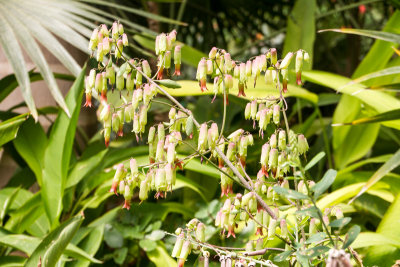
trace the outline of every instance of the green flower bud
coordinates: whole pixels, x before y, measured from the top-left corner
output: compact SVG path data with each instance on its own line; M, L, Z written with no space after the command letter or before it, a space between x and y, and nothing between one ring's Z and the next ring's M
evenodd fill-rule
M281 62L281 63L279 67L279 69L287 69L289 66L293 56L293 53L291 52L289 52Z
M170 69L171 65L171 51L167 51L165 52L164 67L166 69Z
M182 74L180 72L181 60L181 45L180 47L179 45L175 47L174 52L174 58L175 70L174 75L180 76L178 75Z
M165 171L166 170L162 168L158 168L160 169L157 169L155 179L155 187L157 191L166 191L167 187Z
M142 105L140 108L139 113L140 132L144 133L146 124L147 124L147 107L146 105Z
M136 88L139 88L142 84L142 75L140 71L142 71L141 67L137 67L137 71L138 70L136 74Z
M158 48L160 53L162 53L166 51L167 47L167 38L165 34L163 33L162 32L159 36L158 43Z
M287 224L285 219L283 219L280 221L281 235L282 237L287 238L288 236L288 231Z
M311 236L317 233L316 219L315 218L311 218L310 220L309 229L309 236Z
M231 75L228 74L224 76L224 80L226 88L229 89L233 88L233 79Z
M98 44L99 38L98 40L98 36L99 32L97 28L92 32L92 34L90 40L89 46L89 50L90 50L94 51L96 48Z
M127 76L126 81L126 88L128 91L132 91L134 88L134 78L132 74L130 72Z
M241 205L242 208L246 208L248 205L250 201L250 199L254 198L254 193L252 192L248 192L250 193L245 193L247 194L243 195Z
M102 86L103 78L102 80L102 75L103 74L99 73L96 75L95 86L95 90L99 93L101 92L102 88L103 84Z
M239 79L240 75L240 69L239 65L236 65L234 68L233 77L237 79Z
M251 77L252 75L252 63L249 59L246 63L246 75L247 77Z
M112 130L116 133L118 133L119 129L121 123L119 118L117 114L115 112L112 116Z
M118 27L118 31L120 35L123 35L124 33L124 29L122 24L119 24Z
M270 49L271 57L271 62L274 66L277 62L277 52L276 48L272 48Z
M255 248L254 247L254 242L251 240L247 242L245 248L246 252L253 252Z
M252 115L250 115L253 120L257 119L256 118L257 110L258 105L257 107L257 102L258 101L254 100L251 102L250 113Z
M187 119L185 127L185 132L187 136L191 136L193 132L193 117L190 115Z
M205 123L203 123L200 127L198 142L198 150L203 151L205 151L207 146L207 131L208 133L207 124Z
M247 103L245 108L245 112L244 115L245 113L245 118L246 120L250 119L251 113L251 103Z
M150 127L148 135L148 142L149 144L154 142L155 140L154 141L155 137L155 131L156 131L154 126Z
M170 143L168 144L167 153L167 162L173 164L175 161L175 145L174 143Z
M272 134L269 140L269 145L270 143L271 148L277 148L277 138L275 134Z
M128 44L129 44L127 35L124 33L122 36L122 42L123 46L128 46Z
M111 50L111 48L110 39L108 37L104 37L102 43L103 55L104 55L108 54Z
M206 242L205 241L205 226L204 224L200 222L197 226L195 234L196 236L197 241L201 242L202 243Z
M276 229L277 224L277 220L276 220L272 218L271 218L269 222L268 229L268 239L270 239L274 237Z
M140 185L139 194L139 199L142 201L146 200L148 197L148 182L145 178L145 180L141 181Z
M116 88L121 91L122 90L124 89L125 85L125 80L122 74L120 75L117 74L116 79Z
M109 32L106 25L104 24L102 24L101 27L100 31L104 37L108 37L109 36Z
M274 105L273 110L273 122L277 125L279 124L280 120L280 109L279 105Z
M156 155L156 161L160 162L164 161L164 142L162 138L161 140L159 140L157 144Z
M227 72L230 72L233 68L233 66L230 54L229 53L225 53L224 56L224 63L225 63L224 67Z
M110 118L111 112L111 108L109 104L106 104L101 111L100 116L100 120L104 122L108 120Z
M166 164L165 169L166 180L167 186L169 190L172 190L172 186L174 186L176 182L176 174L175 169L171 163L167 163L169 164Z
M239 71L239 81L242 81L240 82L245 83L247 79L246 70L246 65L245 63L241 63L239 67L240 68Z
M296 54L295 70L296 72L296 80L298 85L301 85L301 74L303 66L303 53L300 49Z
M261 54L263 55L260 55L259 61L259 65L262 71L266 71L267 65L267 59L265 54Z
M305 135L300 134L299 136L298 134L297 146L298 152L301 154L305 154L308 150L309 148L307 140L304 136Z
M190 241L186 240L183 245L182 248L179 258L178 267L183 267L186 260L191 251L191 245Z
M269 156L269 160L268 164L270 168L275 169L278 167L278 150L274 148L273 147L270 151Z
M175 42L176 40L177 31L174 29L168 34L168 36L171 41L171 42Z
M280 130L278 136L278 148L283 151L284 150L286 149L286 132L284 130Z
M133 177L137 177L138 173L139 175L138 167L136 159L133 159L133 157L130 161L130 165L131 175L132 179Z
M236 153L236 148L235 143L231 142L232 143L229 143L227 151L226 156L230 161L235 161L236 157L235 155Z
M219 135L218 130L218 125L216 123L212 123L212 124L209 130L208 131L208 144L211 149L215 148L216 143L218 140Z
M291 130L290 130L288 135L289 139L289 143L292 148L296 147L297 145L297 135Z
M270 145L267 143L265 143L262 147L261 155L261 159L260 162L262 166L267 166L268 161L269 157L270 149Z
M117 21L116 23L115 21L112 26L112 38L116 40L119 38L118 25Z
M262 130L266 130L269 123L269 117L267 115L267 109L264 109L260 111L259 126L260 129Z
M179 235L176 240L171 256L171 257L175 258L180 256L181 251L184 241L184 233L182 232L183 233L179 233Z
M133 119L133 133L134 131L136 135L137 134L140 132L140 128L139 115L138 113L135 113Z
M165 129L163 124L161 123L159 124L158 125L157 132L158 136L158 140L161 141L163 141L165 138Z
M304 52L304 56L303 57L304 61L308 63L309 65L310 61L310 57L308 53L306 52Z
M268 213L268 211L267 213L264 209L262 210L263 216L263 224L265 225L269 225L270 217Z
M269 69L267 69L265 73L265 83L268 85L273 83L273 79L272 74L273 71Z
M214 47L210 50L209 54L209 58L211 59L215 59L217 53L217 49L218 48Z
M119 183L119 188L118 190L120 194L124 195L125 189L125 183L122 179Z

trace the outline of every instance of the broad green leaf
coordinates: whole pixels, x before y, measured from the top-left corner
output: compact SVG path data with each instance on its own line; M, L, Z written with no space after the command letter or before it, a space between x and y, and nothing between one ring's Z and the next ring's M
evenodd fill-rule
M328 251L329 251L330 248L325 246L318 246L306 250L306 252L309 258L313 258L318 256Z
M0 123L0 146L1 146L10 141L14 139L17 135L19 128L22 123L28 119L29 115L25 114L22 114L5 121L4 121Z
M66 184L66 188L69 188L79 183L85 176L93 171L102 161L104 157L108 151L109 150L105 149L96 154L91 157L78 161L74 166L70 172L68 176Z
M176 264L176 261L172 259L168 252L166 250L163 244L158 242L156 248L151 251L146 252L147 255L151 262L152 261L155 265L156 267L173 266L177 265Z
M24 266L24 264L26 260L26 258L18 256L4 256L0 257L0 266L5 267L15 267Z
M291 11L289 16L287 16L287 21L286 36L284 44L283 55L285 55L289 52L293 52L302 49L308 52L310 56L310 62L312 62L313 56L313 51L315 36L315 14L317 9L316 0L297 0ZM307 64L303 64L305 69L311 69L311 65Z
M274 257L274 261L279 262L285 261L292 253L292 251L286 251L284 252L283 252L279 254Z
M389 121L400 120L400 109L396 109L394 110L393 110L381 113L374 116L357 119L351 122L339 123L331 125L333 126L339 126L352 125L356 125L370 123L384 122Z
M364 82L372 79L386 76L391 75L396 75L400 73L400 66L392 66L394 67L389 67L375 72L369 73L351 81L351 82L344 86L344 87L348 86L352 84L360 83L364 83Z
M300 210L296 210L295 213L301 216L307 216L315 218L319 218L318 212L319 214L319 212L317 208L313 206L310 207L305 209Z
M327 235L323 232L318 232L320 233L317 233L309 237L305 242L305 244L310 244L318 242L326 238Z
M80 105L82 100L83 90L83 84L85 72L85 68L83 68L82 72L72 86L66 98L67 105L72 114L70 119L64 112L60 111L50 133L49 142L44 155L44 166L42 174L42 179L43 177L41 192L45 209L50 222L53 227L58 224L58 219L62 210L62 201L72 149L75 136L75 131L80 110Z
M343 169L338 172L338 176L339 176L347 172L350 172L359 168L367 164L372 163L383 163L390 159L392 156L392 154L387 154L389 155L383 155L375 157L367 158L369 159L362 160L351 165L350 165L344 169Z
M348 232L344 243L342 249L346 249L355 241L359 234L360 234L361 230L360 226L356 225L355 225L351 227Z
M363 194L365 192L372 186L385 176L387 174L394 169L400 165L400 150L398 150L388 161L379 168L358 193L351 201L352 202L356 198Z
M150 233L150 234L145 236L145 238L150 240L157 241L163 238L164 238L165 234L166 233L162 230L155 230Z
M45 133L43 129L39 123L35 123L33 119L29 119L24 123L22 124L18 133L17 137L14 141L14 145L19 154L26 162L30 168L35 174L37 180L40 186L42 183L42 171L44 164L43 160L44 158L44 152L47 145L47 138Z
M360 233L352 244L351 247L354 249L362 248L366 247L375 246L389 245L394 246L400 248L400 242L392 238L379 233L369 232L363 232L361 233Z
M157 242L149 239L143 239L139 241L139 245L144 251L149 252L155 249L156 249L157 245Z
M340 29L327 29L318 31L319 33L324 32L330 31L349 34L353 34L363 36L370 37L372 38L395 43L400 44L400 35L388 32L380 31L369 30L359 29L346 28L342 28Z
M394 97L385 93L378 91L370 90L366 90L366 86L361 84L353 84L348 86L344 86L352 80L348 78L338 75L321 71L307 71L303 73L303 77L307 80L313 83L318 84L348 95L352 95L374 109L378 112L381 113L392 110L399 109L400 101Z
M213 85L211 84L207 84L208 91L201 92L199 85L197 81L182 80L177 83L181 85L181 88L173 89L164 88L167 92L173 96L190 96L209 95L213 95L212 89ZM247 90L245 90L246 96L245 98L249 100L253 98L279 97L279 92L276 88L271 85L266 85L263 77L259 77L256 84L255 89L249 82ZM304 99L309 101L312 103L318 103L318 96L300 87L289 84L288 87L288 92L283 96L288 97L296 97ZM234 88L228 92L232 95L238 95L238 89L235 85ZM234 84L238 84L235 81Z
M320 199L317 203L318 208L322 210L326 208L345 201L356 195L356 192L362 188L365 184L366 183L355 183L357 184L352 184L348 186L346 186L335 191L334 191Z
M1 12L0 15L0 44L4 53L13 69L18 82L21 88L22 94L33 117L37 120L38 116L37 112L32 95L31 90L29 78L22 52L17 39L10 25L12 22L8 21Z
M336 177L337 173L337 171L332 169L329 169L324 175L322 179L311 188L312 192L313 190L316 198L317 198L327 190L333 183Z
M318 154L311 159L305 167L304 170L306 171L310 169L316 164L323 158L324 158L326 154L324 153L326 152L319 152Z
M351 220L351 217L343 217L345 218L337 219L329 223L329 226L332 227L341 228L348 224Z
M62 224L53 231L49 233L37 247L32 254L26 263L26 267L36 267L41 260L43 266L47 266L50 267L55 266L58 260L61 256L83 221L83 217L78 216L73 218L72 218Z
M203 192L206 189L204 188L193 180L185 176L178 173L176 175L176 184L173 189L174 190L178 189L182 187L187 187L193 190L198 193L205 202L207 201L207 200Z
M294 190L288 189L278 186L274 186L273 189L276 192L280 195L281 195L288 198L295 199L306 199L310 198L308 196Z
M177 82L173 80L168 79L164 79L162 80L158 80L156 81L158 84L163 86L167 88L173 88L171 89L181 88L181 85Z
M399 214L400 206L400 194L398 194L395 200L391 205L385 214L385 215L380 223L376 232L386 236L394 239L398 242L400 242L400 230L397 226L400 220L400 212Z

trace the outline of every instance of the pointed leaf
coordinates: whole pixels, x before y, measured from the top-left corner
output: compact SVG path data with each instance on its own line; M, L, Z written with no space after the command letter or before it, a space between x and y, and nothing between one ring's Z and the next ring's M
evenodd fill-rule
M37 267L40 260L44 266L51 267L55 266L57 262L80 226L83 220L83 217L77 216L65 222L58 227L53 231L47 235L34 251L26 263L26 267Z
M345 218L337 219L329 223L329 226L332 227L341 228L348 224L351 220L351 217L343 217Z
M4 121L0 123L0 146L1 146L10 141L16 137L20 126L22 123L28 119L29 115L26 114L22 114L5 121Z
M85 69L84 67L81 73L72 86L66 98L66 102L69 110L73 113L70 119L63 111L60 111L50 133L49 142L44 155L44 168L42 174L43 180L41 193L47 215L52 226L58 225L58 219L62 210L62 201L72 149L75 136L75 131L80 110L83 92L83 82L85 73Z
M349 230L347 234L347 236L343 245L342 249L345 249L349 247L356 239L359 234L361 230L361 228L357 225L353 225Z
M306 199L310 198L308 196L294 190L288 189L278 186L274 186L273 189L276 192L280 195L281 195L288 198L295 199Z
M324 153L326 152L319 152L316 156L315 155L309 163L305 166L304 170L306 171L310 169L316 164L323 158L324 158L326 154Z
M321 241L326 238L327 235L323 232L318 232L320 233L317 233L308 238L305 242L305 244L309 244L316 243L320 241Z
M362 29L342 28L340 29L326 29L318 31L319 33L331 31L336 32L349 34L353 34L363 36L370 37L372 38L395 43L400 44L400 35L392 33L380 31L366 30Z
M336 177L337 173L337 171L332 169L329 169L324 175L322 179L311 188L312 191L314 191L314 194L316 198L317 198L327 190L333 183Z
M394 110L389 111L381 113L380 113L374 116L357 119L351 122L334 124L331 126L336 126L353 125L366 124L370 123L385 122L389 121L400 120L400 109L396 109Z
M150 251L147 251L146 253L149 259L153 262L156 267L172 266L176 266L176 261L172 259L168 252L166 250L163 244L159 242L156 248Z
M279 254L274 257L274 261L279 262L285 261L292 253L292 251L286 251L284 252L283 252Z

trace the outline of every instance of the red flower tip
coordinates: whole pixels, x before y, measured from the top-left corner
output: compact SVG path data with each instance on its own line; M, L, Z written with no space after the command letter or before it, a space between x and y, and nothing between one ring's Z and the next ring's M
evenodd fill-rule
M245 85L244 87L244 83L239 83L238 86L239 90L238 95L238 97L242 96L245 97L246 95L244 91Z
M105 140L105 146L108 147L110 142L109 139L110 138L106 139Z
M180 68L180 64L175 64L175 70L173 74L175 76L180 76L181 74Z
M92 95L86 94L86 101L84 105L84 107L92 107L91 96Z
M288 84L287 80L283 80L283 93L287 93L287 84ZM300 83L301 85L301 81L300 79Z
M208 90L206 86L206 79L202 79L201 81L200 79L200 88L203 93L205 91Z
M130 200L125 200L123 207L124 208L128 210L130 209Z
M101 94L101 101L103 101L107 102L107 92L106 91L102 91Z
M299 73L296 73L296 79L297 85L302 85L301 74L301 72L297 72Z
M163 73L164 69L161 67L158 72L157 74L157 78L158 80L162 80L163 78Z

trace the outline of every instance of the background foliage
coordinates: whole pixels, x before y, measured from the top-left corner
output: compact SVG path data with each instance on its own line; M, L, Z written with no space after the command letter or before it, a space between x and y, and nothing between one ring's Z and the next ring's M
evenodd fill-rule
M399 73L400 15L397 1L318 1L314 0L280 1L140 1L70 1L20 0L16 1L0 1L0 45L15 73L0 79L0 97L2 101L19 85L31 114L17 114L13 109L1 111L0 137L3 153L9 154L19 167L0 193L0 263L9 266L36 265L38 260L51 259L48 266L85 266L102 261L107 265L163 266L174 261L169 256L174 239L164 236L164 230L171 232L189 218L196 217L208 223L207 236L211 242L228 246L244 246L242 241L253 232L242 232L237 239L221 240L214 227L212 218L219 209L219 173L212 167L193 160L179 178L174 193L165 200L150 200L139 205L137 199L129 212L121 209L121 200L109 193L114 164L132 157L145 161L148 153L144 142L137 144L132 134L111 143L110 148L105 148L100 132L85 139L84 145L77 142L75 136L83 136L77 123L82 104L84 67L80 67L56 38L64 39L87 54L87 40L93 27L99 23L110 23L116 17L127 26L132 45L127 53L132 57L145 56L151 58L155 33L177 28L179 41L185 44L182 50L184 76L179 89L167 89L192 110L200 121L221 120L221 98L211 105L209 96L201 94L196 81L191 81L197 61L213 46L227 48L238 60L257 54L274 45L282 54L302 48L310 53L313 65L303 76L307 82L301 87L289 85L289 122L296 131L304 132L310 143L310 158L323 150L327 155L309 172L317 182L329 167L338 170L337 178L326 195L317 203L320 208L339 203L346 215L353 218L350 225L359 224L362 231L353 245L362 257L365 265L391 266L400 254L400 231L398 227L400 204L399 189L400 102L398 98ZM30 82L45 80L60 106L36 109L30 93ZM226 134L237 128L253 131L243 118L244 100L232 96L228 111ZM65 65L72 75L52 73L37 43L43 45ZM259 82L256 87L249 90L248 96L264 96L278 93ZM251 175L257 175L259 154L254 149L249 151L248 165ZM64 100L54 79L75 80ZM35 119L48 114L58 114L49 130L45 129ZM167 111L162 105L153 105L151 111L156 123L167 116ZM28 72L21 54L22 47L38 68ZM322 32L317 30L344 27L353 28L348 30ZM361 191L366 192L350 202ZM193 255L190 264L197 260Z

